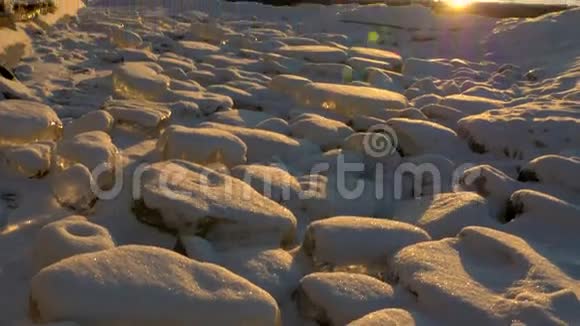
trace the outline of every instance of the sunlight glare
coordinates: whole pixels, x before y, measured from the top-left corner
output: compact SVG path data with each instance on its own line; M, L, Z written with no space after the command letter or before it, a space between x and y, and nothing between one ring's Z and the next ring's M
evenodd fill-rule
M459 9L466 7L471 1L472 0L448 0L449 4L453 7Z

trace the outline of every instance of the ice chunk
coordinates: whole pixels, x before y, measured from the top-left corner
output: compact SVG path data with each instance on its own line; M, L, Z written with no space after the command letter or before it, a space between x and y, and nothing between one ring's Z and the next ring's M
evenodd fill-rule
M286 162L293 162L301 159L306 155L318 153L320 149L312 143L302 143L292 138L278 133L262 130L239 127L210 122L199 125L208 128L215 128L227 131L240 138L247 146L247 162L252 163L269 162L281 159Z
M118 47L123 48L138 48L142 45L143 41L140 35L132 31L124 29L113 29L111 35L111 42Z
M39 178L48 174L52 164L52 156L54 148L54 143L44 142L46 143L36 143L32 144L11 146L1 151L0 152L3 155L4 163L14 171L26 177L34 177Z
M294 137L307 139L316 144L320 145L323 150L327 150L338 147L346 137L350 136L354 131L344 123L312 114L304 114L295 119L290 126L291 132Z
M138 99L159 100L165 94L169 86L170 80L167 76L161 74L161 70L149 63L141 62L125 62L113 71L113 81L115 92L120 96Z
M262 121L255 126L256 129L258 129L279 133L285 135L290 135L290 128L288 124L285 120L278 118L271 118Z
M346 52L336 47L321 45L302 45L300 46L284 46L276 50L276 52L282 55L294 58L313 62L328 63L344 63L348 57Z
M267 113L257 111L245 110L229 110L231 111L216 112L210 116L211 121L216 122L221 124L225 124L244 127L253 128L261 122L268 119L273 118L273 116Z
M144 101L130 100L108 100L101 108L106 112L107 112L114 118L116 122L148 130L157 130L171 117L171 110L159 104Z
M405 155L436 154L441 154L450 157L459 156L464 148L464 152L468 152L467 147L464 147L457 135L454 131L450 129L432 122L419 120L414 120L402 118L395 118L387 121L387 125L391 127L395 132L399 148Z
M294 96L297 94L299 89L303 86L312 82L310 80L301 76L291 75L287 75L283 74L273 77L269 84L270 89L287 95Z
M141 221L171 230L178 230L183 233L198 234L215 243L235 246L241 243L265 243L284 246L292 243L297 220L290 211L271 200L261 195L243 181L198 165L182 161L166 161L153 164L146 169L143 175L141 187L142 199L136 202L134 210Z
M87 211L95 205L97 198L97 194L93 192L91 184L96 184L91 173L86 167L81 164L75 164L64 170L51 175L51 189L56 201L62 206L81 212Z
M40 270L45 267L53 264L66 258L85 253L94 252L109 249L115 247L115 244L107 229L88 221L82 216L71 216L61 220L47 224L37 232L33 247L33 254L36 267Z
M502 101L478 96L459 94L444 97L439 103L441 105L451 107L456 109L467 115L478 114L489 110L498 109L502 107L505 103Z
M44 269L31 280L31 307L40 322L68 320L91 324L121 325L138 324L142 325L195 324L232 324L279 325L279 312L276 302L268 293L244 279L217 265L197 262L165 249L145 246L123 246L113 249L71 257Z
M34 101L38 99L32 92L29 88L16 79L11 80L0 76L0 99L17 99Z
M259 193L277 202L282 203L293 200L297 200L301 189L300 185L297 179L281 168L273 166L257 165L239 165L231 170L232 176L236 177L252 186Z
M208 242L201 238L197 237L182 237L181 240L189 257L196 260L217 264L248 280L268 292L279 302L287 301L291 296L292 292L298 287L300 279L304 276L306 269L294 255L282 249L244 248L236 248L223 252L216 251Z
M510 222L504 226L501 230L522 237L541 254L569 275L577 279L580 275L580 256L577 251L576 234L579 225L580 207L560 199L540 192L527 189L522 189L513 193L508 201L507 218Z
M455 193L444 193L419 199L396 202L396 207L393 214L394 219L404 222L416 225L427 231L433 239L440 239L446 237L453 237L462 229L467 226L483 226L497 228L500 226L499 221L490 216L492 215L485 199L474 192L459 192Z
M302 76L316 82L343 83L347 83L353 81L353 69L348 65L336 63L308 63L301 67L298 73Z
M189 41L182 41L178 43L181 45L181 54L187 58L198 61L202 61L204 57L219 52L220 48L217 46L207 43L203 42Z
M105 188L111 187L114 181L113 176L118 164L118 148L113 144L109 135L101 131L91 131L76 135L70 138L65 139L59 143L56 150L57 158L57 165L62 168L66 168L76 163L82 164L99 176L97 181L99 185ZM100 174L96 171L103 171Z
M392 66L388 63L383 61L367 58L361 57L350 57L346 63L355 71L360 75L364 75L366 69L370 67L375 68L386 70L391 70Z
M108 133L112 128L115 121L114 117L108 112L101 110L93 111L86 114L66 125L64 129L64 137L68 138L72 137L81 133L92 131L100 131Z
M388 308L373 312L362 317L349 323L348 326L414 326L418 324L421 325L420 323L417 323L413 314L405 310L397 308Z
M333 273L313 273L302 278L298 292L298 304L301 315L305 318L323 324L344 325L371 312L391 306L394 301L394 295L391 286L372 277L360 274L354 274L339 272Z
M402 59L400 55L396 53L386 50L374 48L356 47L351 47L348 51L350 57L360 57L369 59L388 64L389 67L383 69L390 70L400 71L402 67ZM378 68L382 68L377 66L376 66Z
M448 324L464 323L479 324L508 324L515 320L525 323L556 324L561 323L578 323L578 315L573 312L578 311L580 305L576 297L579 290L578 281L571 278L534 250L525 240L509 234L482 227L466 227L456 237L430 242L419 243L402 249L392 261L392 266L400 284L416 296L418 307ZM445 313L445 307L455 306L458 313Z
M0 102L0 143L25 143L46 140L56 140L61 137L62 129L62 123L54 111L49 106L35 102L20 100L6 100Z
M335 111L349 117L360 115L368 115L373 116L387 109L403 109L408 106L408 101L403 95L391 91L369 87L322 83L311 83L303 86L298 92L298 101L303 105Z
M202 112L207 115L222 110L227 110L232 108L234 104L233 100L229 96L208 92L176 90L172 90L167 95L167 100L171 102L178 102L180 101L193 102L197 104Z
M468 140L473 150L480 152L490 152L518 159L531 159L546 154L555 154L567 149L578 148L580 144L580 116L577 111L570 108L565 102L555 101L551 102L526 104L515 107L488 111L481 114L468 116L458 121L458 133Z
M195 66L192 60L187 58L178 56L161 56L157 63L161 66L166 70L173 68L178 68L187 73L193 70Z
M535 181L543 183L557 185L568 188L575 191L580 192L580 185L575 178L576 176L580 175L580 158L570 157L572 158L556 155L545 155L532 160L522 167L518 179L520 181Z
M164 159L181 159L201 164L220 163L224 164L229 167L232 167L246 162L247 145L237 137L226 131L213 128L190 128L176 125L172 125L166 129L159 139L157 147L162 153Z
M303 249L316 263L336 267L355 265L362 265L371 269L385 270L387 259L392 257L401 249L412 244L424 241L428 241L432 238L424 231L418 227L406 223L385 219L349 216L337 216L313 222L308 226L303 245Z

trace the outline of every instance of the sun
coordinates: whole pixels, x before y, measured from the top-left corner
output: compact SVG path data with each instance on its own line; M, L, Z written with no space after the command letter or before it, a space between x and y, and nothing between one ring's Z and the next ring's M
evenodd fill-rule
M448 0L449 5L455 8L459 8L458 9L466 7L471 1L472 0Z

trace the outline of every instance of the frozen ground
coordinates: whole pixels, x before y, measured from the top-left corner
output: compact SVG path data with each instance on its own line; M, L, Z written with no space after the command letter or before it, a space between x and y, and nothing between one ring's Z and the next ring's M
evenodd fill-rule
M172 0L142 1L93 1L74 18L50 27L31 24L24 30L32 40L28 54L0 79L0 325L235 325L452 325L580 325L580 55L580 10L576 9L532 19L496 19L465 15L435 16L425 8L347 5L276 8L250 3Z

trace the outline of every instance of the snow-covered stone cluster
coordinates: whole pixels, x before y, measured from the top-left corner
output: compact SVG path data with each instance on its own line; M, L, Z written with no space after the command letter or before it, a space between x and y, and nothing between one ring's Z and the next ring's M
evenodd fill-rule
M76 17L45 30L31 30L33 53L0 75L0 325L450 325L551 325L580 324L580 81L579 8L531 19L496 19L465 15L439 16L419 6L349 5L280 7L216 1L155 1L137 9L124 0L93 2Z

